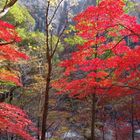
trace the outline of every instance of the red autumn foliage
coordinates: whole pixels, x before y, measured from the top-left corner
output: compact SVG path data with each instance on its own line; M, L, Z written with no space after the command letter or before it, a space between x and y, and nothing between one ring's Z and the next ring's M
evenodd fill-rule
M7 132L10 133L15 134L25 139L26 140L34 140L34 138L30 136L29 131L34 131L35 129L33 126L32 122L29 120L25 112L20 109L20 108L4 103L0 103L0 132L3 133ZM14 44L20 41L21 40L19 36L17 34L15 30L15 27L10 24L0 20L0 58L1 62L6 60L7 61L17 61L20 59L28 59L28 55L27 57L24 53L18 51L13 44ZM0 69L0 82L11 82L18 86L20 86L22 85L17 75L13 72L6 70L5 67L2 66Z
M10 82L14 83L18 86L22 86L21 81L20 83L19 79L17 75L6 70L2 69L1 71L0 69L0 81Z
M81 13L77 15L74 19L76 23L77 35L81 36L86 41L83 45L77 46L78 50L72 53L70 59L63 61L60 65L65 68L64 75L62 79L57 80L53 83L53 87L59 90L59 94L68 92L70 96L75 97L82 98L87 96L91 94L102 94L106 93L112 96L117 96L125 94L130 94L134 92L139 83L140 70L138 70L140 57L139 52L140 51L139 46L135 46L132 50L127 40L132 41L138 42L140 37L140 25L136 22L136 18L124 13L124 7L125 5L122 0L102 0L98 6L91 6ZM78 70L83 71L84 78L71 78L72 76L74 77L78 74Z
M31 130L35 130L35 128L34 128L32 123L28 118L25 112L18 108L12 105L11 105L4 103L0 103L0 129L1 133L5 133L6 132L10 133L15 134L25 139L26 140L34 140L34 138L30 136L27 132L27 131Z
M30 58L25 54L17 50L15 45L14 44L20 41L21 41L21 39L18 35L15 29L15 27L10 24L5 22L1 20L0 21L0 60L3 61L18 61L20 59L24 59L26 60ZM6 70L4 70L2 69L4 68L0 69L0 81L9 82L13 82L13 83L21 86L22 85L19 80L18 76L17 76L10 71Z

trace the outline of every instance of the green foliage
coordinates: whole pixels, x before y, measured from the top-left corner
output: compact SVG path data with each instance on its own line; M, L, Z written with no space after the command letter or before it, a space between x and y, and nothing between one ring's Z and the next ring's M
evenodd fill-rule
M34 25L35 25L35 21L31 15L30 14L26 7L19 5L21 4L16 3L3 18L4 20L9 22L14 25L19 27L23 27L29 30L29 29L33 29ZM0 3L1 6L0 7L2 8L4 4L4 1L2 0Z
M24 28L17 28L17 31L22 39L23 40L21 46L24 46L22 45L27 46L34 47L37 46L35 47L40 46L44 46L45 44L45 37L44 33L38 32L40 31L29 32Z
M0 81L0 87L4 87L0 89L0 94L1 94L8 91L11 87L16 86L14 83L10 82L8 82Z
M124 0L125 4L126 2L125 12L128 13L134 10L135 8L136 3L132 2L134 1Z
M111 57L112 53L113 54L111 50L106 50L105 53L100 56L101 59L106 59L110 57Z
M64 39L65 42L73 46L77 44L83 44L85 42L81 37L74 35L76 36L69 37Z
M70 37L65 38L64 41L70 45L72 46L80 44L78 45L81 45L86 41L84 40L79 36L78 37L75 33L76 31L75 26L71 25L70 25L68 30L65 31L65 34ZM73 34L74 34L74 35L73 36Z
M53 35L52 38L52 48L54 48L56 43L57 43L58 37L55 35ZM60 41L59 43L58 46L59 44L58 51L58 52L62 52L64 49L64 47L61 43ZM50 41L51 43L51 38L49 39Z

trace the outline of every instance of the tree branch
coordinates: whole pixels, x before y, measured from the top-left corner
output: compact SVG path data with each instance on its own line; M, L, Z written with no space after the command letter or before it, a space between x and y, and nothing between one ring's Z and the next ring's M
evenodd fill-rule
M1 11L0 12L0 18L4 17L3 16L7 14L7 13L10 9L18 0L10 0L8 3L8 0L6 0L5 5Z
M65 0L61 0L55 9L55 10L48 24L49 26L52 22L52 21L54 18L57 12L59 7L60 7L61 3Z
M61 32L58 36L58 38L53 51L52 50L51 59L53 57L55 53L61 38L67 26L67 22L69 21L66 21L65 25L62 31Z
M13 40L9 42L0 42L0 46L5 45L13 44L15 41L16 40Z

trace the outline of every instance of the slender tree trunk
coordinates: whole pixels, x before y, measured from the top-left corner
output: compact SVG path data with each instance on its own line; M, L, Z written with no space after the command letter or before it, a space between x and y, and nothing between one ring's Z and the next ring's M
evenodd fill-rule
M134 137L135 128L134 130L134 99L132 94L131 99L131 132L132 140L136 139Z
M92 109L91 110L92 111L92 120L91 120L91 140L95 140L95 122L96 122L96 87L94 88L94 92L92 96ZM95 45L95 51L96 51L96 53L95 53L95 58L99 57L97 56L97 49L98 49L98 46L97 45ZM97 73L97 70L95 70L95 73ZM96 78L95 78L96 79ZM95 80L96 81L96 80Z
M115 132L115 140L118 140L118 136L117 129L116 118L114 120Z
M59 44L60 39L64 32L66 28L65 26L64 28L60 34L58 35L58 39L54 46L52 46L52 39L50 42L49 37L52 37L48 35L51 31L49 27L49 24L50 26L52 22L58 10L58 9L63 1L63 0L60 1L56 7L52 16L49 20L49 18L48 13L49 15L50 2L49 0L47 1L46 16L46 55L47 65L48 63L46 70L47 68L46 83L45 96L43 109L42 122L41 136L41 140L46 140L45 138L45 134L47 130L45 129L48 129L46 125L47 125L47 121L49 105L49 97L50 85L52 70L52 63L53 57Z
M45 140L46 126L47 122L45 121L47 121L48 111L49 97L50 82L52 68L51 59L48 55L48 71L46 79L46 85L45 96L44 107L43 111L42 126L42 133L41 140Z
M95 118L96 120L95 116L96 118L95 112L96 114L96 94L93 94L92 97L92 118L91 131L91 140L95 140Z
M40 125L40 117L38 117L37 120L37 127L39 131ZM38 132L37 136L37 140L40 140L40 136Z
M105 118L104 110L102 109L101 111L103 124L102 129L102 139L105 140L105 122L104 118Z
M52 61L48 62L48 72L46 82L46 88L45 95L44 108L43 112L42 125L42 134L41 132L42 136L41 134L41 140L45 140L46 127L47 121L48 111L49 97L50 82L51 72L51 68L52 70L51 66L51 62Z
M95 140L96 139L95 136L95 129L96 115L96 90L95 88L95 92L92 96L92 117L91 130L91 140ZM91 3L92 1L92 5L96 6L96 0L92 0ZM95 59L97 56L97 52L95 55ZM96 47L96 52L97 50L97 45Z
M102 139L105 140L105 136L104 125L102 128L102 136L103 134Z
M113 115L114 127L115 131L114 129L115 133L115 140L118 140L118 134L117 130L118 132L117 125L117 113L115 109L114 109L113 113L114 111Z
M48 1L48 4L46 12L46 53L47 65L48 63L47 67L47 71L46 82L45 97L43 109L42 122L41 136L41 140L46 140L45 136L46 130L47 119L48 113L49 98L50 82L51 79L52 65L50 53L49 42L49 30L48 19L49 3Z

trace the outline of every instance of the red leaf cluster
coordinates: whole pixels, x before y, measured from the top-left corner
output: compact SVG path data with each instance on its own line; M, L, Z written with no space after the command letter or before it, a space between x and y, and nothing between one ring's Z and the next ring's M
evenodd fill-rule
M81 36L85 41L84 45L79 46L77 51L72 53L70 59L63 61L60 65L65 68L65 70L63 78L55 81L52 85L54 88L59 89L60 93L69 93L73 97L83 98L91 94L108 94L112 96L135 93L134 92L139 83L140 76L139 65L140 55L140 51L139 46L135 46L132 50L128 40L137 43L140 41L140 25L136 22L136 18L124 13L124 7L125 5L122 0L102 0L98 6L91 6L81 13L77 15L74 19L76 23L77 35ZM82 71L85 78L71 78L72 76L75 77L78 75L78 71Z
M3 61L18 61L20 59L24 59L26 60L30 58L25 54L17 50L15 45L14 44L20 41L21 41L21 39L18 35L16 31L14 26L8 23L1 20L0 21L0 60ZM18 76L17 76L10 71L5 70L5 71L2 69L4 68L0 69L0 81L9 82L13 82L13 83L21 86L22 85L19 80Z
M30 136L29 131L34 131L35 129L33 126L32 122L29 120L25 112L15 106L4 103L0 103L0 132L3 133L7 132L10 133L15 134L25 139L26 140L34 140L34 138ZM15 27L10 24L0 20L0 58L1 62L5 61L17 61L20 59L28 59L28 55L27 57L24 53L18 51L15 47L16 47L14 44L22 40L20 38L17 34L15 30ZM5 68L4 66L1 66L0 71L0 82L11 82L18 86L22 86L18 76L13 72L6 69Z
M34 140L34 138L29 135L26 131L32 130L36 130L33 127L33 125L31 121L30 121L25 113L25 112L18 108L12 105L11 105L4 103L0 103L0 129L1 133L7 132L10 133L15 134L25 139L26 140Z

